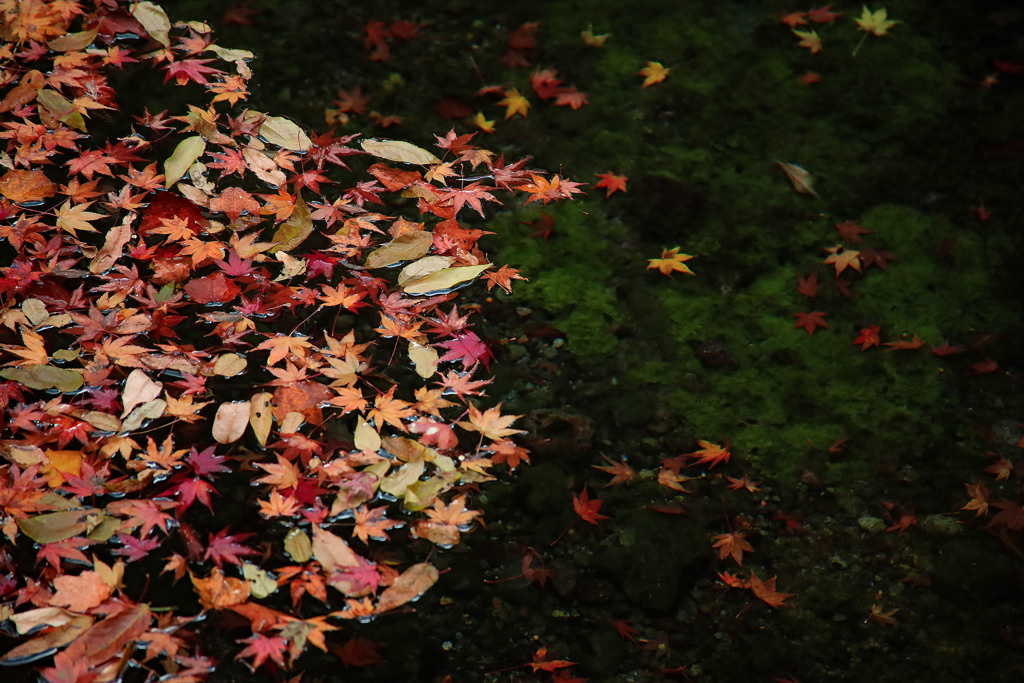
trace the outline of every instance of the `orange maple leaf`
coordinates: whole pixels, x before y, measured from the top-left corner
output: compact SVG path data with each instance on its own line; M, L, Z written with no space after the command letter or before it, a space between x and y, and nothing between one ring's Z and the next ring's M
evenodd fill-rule
M573 495L573 509L582 521L592 524L597 525L599 520L609 519L609 517L598 512L604 502L598 499L590 500L586 486L579 496Z
M285 498L276 489L271 492L269 501L259 500L257 501L260 507L259 514L268 519L280 516L292 516L298 513L300 507L292 496ZM272 475L268 475L265 479ZM274 465L267 465L271 467Z
M529 664L534 672L541 670L550 672L562 668L572 666L576 663L566 660L547 660L547 647L541 647L534 653L532 663Z
M511 293L511 280L515 279L527 281L527 278L521 275L517 269L510 267L506 264L496 271L489 271L484 273L483 277L488 280L487 285L488 292L496 285L500 286L506 293Z
M784 601L795 594L778 593L775 588L776 577L763 581L759 579L752 570L750 581L750 588L756 596L770 606L774 607L787 606Z
M190 256L193 268L197 266L207 259L211 259L215 261L222 261L225 253L223 248L218 242L206 242L194 237L184 241L181 252L183 255Z
M738 565L742 565L743 552L753 552L753 547L745 539L744 533L740 531L736 531L728 534L719 534L714 537L715 541L713 547L719 549L719 559L723 559L727 556L731 556Z
M626 463L624 458L617 463L610 459L602 453L601 457L609 464L605 466L591 466L614 476L604 487L608 487L633 481L636 475L636 470Z
M405 432L406 428L401 419L415 415L414 405L406 401L394 398L395 386L392 386L387 392L376 397L374 407L367 414L368 418L376 420L379 427L386 423L390 424Z
M848 267L859 272L861 271L861 263L859 259L860 251L846 248L845 246L838 244L825 249L830 254L824 261L825 264L833 264L835 268L835 272L837 277Z
M652 61L648 61L645 67L637 73L644 77L643 88L647 88L651 85L664 81L671 69L664 67L660 62Z
M258 345L254 350L270 350L270 354L267 361L267 365L273 365L290 354L295 356L300 359L304 360L307 348L312 348L312 344L307 341L305 337L295 337L288 335L280 335L267 339Z
M465 504L466 499L465 495L459 495L446 505L440 498L436 499L432 508L428 508L424 511L431 520L446 525L461 527L468 525L481 514L479 510L467 510Z
M685 263L695 257L684 253L679 253L680 247L670 249L663 249L660 258L652 259L648 259L648 264L647 269L657 269L663 274L670 277L674 271L684 272L691 275L695 275Z
M703 440L698 440L698 444L702 448L689 455L697 457L696 464L708 464L713 467L720 463L726 463L730 460L729 441L727 440L725 447Z
M9 361L4 365L15 366L47 365L49 359L49 355L45 348L42 336L32 330L22 328L22 339L25 347L4 344L0 347L19 357L20 360Z
M271 463L254 463L254 466L264 470L269 474L256 480L257 483L262 483L271 485L278 489L284 489L295 488L298 484L300 474L297 465L279 454L276 456L277 460L277 464Z
M610 172L600 174L594 174L601 180L595 184L595 188L606 188L606 197L610 197L616 191L626 192L626 184L629 180L627 176L623 175L617 175Z
M384 541L390 540L387 534L388 529L402 525L402 523L385 517L387 507L368 508L365 504L353 510L353 520L355 524L352 531L353 535L364 543L368 543L369 539Z
M508 427L522 415L500 415L501 402L494 407L482 412L470 402L469 407L469 421L456 423L468 431L476 431L494 441L499 441L507 436L524 433L524 430L512 429Z

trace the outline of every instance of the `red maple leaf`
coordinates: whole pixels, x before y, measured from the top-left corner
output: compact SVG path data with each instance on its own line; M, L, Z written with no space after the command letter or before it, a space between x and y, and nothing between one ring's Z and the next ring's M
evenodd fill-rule
M610 172L600 174L595 174L600 180L595 184L595 188L606 188L606 197L610 197L616 191L626 192L626 184L628 181L628 177L624 175L617 175Z
M812 298L817 295L817 272L813 272L806 276L798 276L798 281L797 288L799 293L805 297Z
M562 668L572 666L576 663L565 660L550 660L546 659L547 655L547 651L546 647L541 647L534 653L532 663L529 664L534 672L541 670L549 672Z
M879 333L881 327L877 325L872 325L860 329L858 337L853 342L854 345L860 345L860 351L863 351L873 346L878 346L880 343Z
M446 192L442 192L442 203L451 200L455 214L467 203L483 217L484 214L481 202L484 201L499 202L488 190L493 188L487 187L482 185L482 181L477 181L460 188L448 188Z
M493 354L483 341L472 331L454 334L452 339L435 345L447 349L447 353L440 357L438 361L448 361L461 360L463 368L468 368L480 361L489 370L489 362L493 358Z
M195 478L187 479L177 484L168 491L169 495L179 494L180 511L187 510L196 499L203 503L212 513L212 507L209 495L210 492L217 493L216 489L211 484L196 476Z
M820 311L812 311L810 312L800 312L793 314L798 318L794 328L799 328L803 327L807 332L810 337L817 327L829 327L824 321L824 317L828 314Z
M228 535L226 527L215 534L209 534L209 544L204 554L204 560L212 559L220 569L224 561L237 565L242 565L239 555L247 555L258 554L255 550L239 543L255 534L249 533L242 533L235 535Z
M454 154L459 155L465 150L476 149L476 146L468 144L472 138L477 134L475 133L465 134L457 137L453 127L445 137L435 135L437 142L437 147L449 150Z
M204 65L214 60L210 59L185 59L168 64L165 68L167 72L164 81L165 83L172 78L175 78L178 85L184 85L190 81L201 84L209 84L204 74L220 74L225 72Z
M284 654L288 646L288 640L278 636L266 636L260 633L253 633L250 637L236 641L249 644L235 658L254 657L252 664L247 664L254 672L269 658L281 668L285 668Z
M592 500L589 499L587 488L585 487L579 496L573 495L573 507L579 518L585 522L592 524L597 525L600 520L610 518L598 512L604 501L598 499Z
M128 534L120 534L116 536L116 540L122 544L124 547L115 551L130 563L143 559L148 556L150 552L160 546L160 541L158 538L140 539Z

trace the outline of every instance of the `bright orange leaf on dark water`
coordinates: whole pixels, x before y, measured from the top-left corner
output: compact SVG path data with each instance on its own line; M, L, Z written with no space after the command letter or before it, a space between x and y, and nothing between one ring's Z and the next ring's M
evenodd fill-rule
M596 188L606 188L606 197L610 197L615 191L626 192L626 184L629 179L624 175L617 175L610 172L595 175L601 179L595 185Z

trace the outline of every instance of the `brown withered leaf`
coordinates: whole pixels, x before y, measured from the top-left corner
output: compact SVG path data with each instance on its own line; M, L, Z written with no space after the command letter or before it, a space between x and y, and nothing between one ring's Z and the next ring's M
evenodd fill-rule
M0 179L0 193L6 198L13 202L19 203L39 201L52 196L57 192L57 186L40 170L27 170L15 169L7 172Z
M417 598L427 591L437 580L439 576L439 570L429 563L425 562L413 565L406 570L395 580L393 584L383 591L378 601L375 612L382 613L393 609Z
M798 193L807 194L819 198L813 187L813 179L809 172L797 165L783 162L776 160L776 163L781 167L788 177Z

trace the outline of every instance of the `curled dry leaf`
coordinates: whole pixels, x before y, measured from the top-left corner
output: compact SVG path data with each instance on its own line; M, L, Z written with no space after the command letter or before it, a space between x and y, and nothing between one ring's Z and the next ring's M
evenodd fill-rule
M250 587L248 582L234 577L225 577L224 573L218 568L214 568L209 578L200 578L190 575L194 588L198 595L201 605L206 609L218 610L245 602L250 597Z
M368 255L365 264L365 268L381 268L401 262L414 260L426 255L433 244L433 236L430 232L422 231L409 231L400 235L387 244L375 250Z
M16 646L0 657L0 662L10 665L18 665L28 663L50 654L54 648L60 648L77 639L95 622L94 617L83 615L74 615L62 609L54 607L47 607L12 616L12 621L19 617L46 610L53 610L62 615L63 619L53 620L58 623L42 622L38 625L52 627L37 636ZM22 624L18 623L19 633L23 634L31 629L23 629Z
M17 169L6 172L0 179L0 194L11 201L17 203L38 201L54 195L57 190L57 185L50 181L42 170L26 170Z
M813 179L808 171L798 165L775 161L781 167L788 177L798 193L807 194L817 198L818 196L813 187Z
M413 565L403 572L381 595L375 610L376 613L383 613L416 599L424 593L437 581L439 574L438 569L429 563L424 562Z
M88 533L99 524L105 516L99 508L87 508L89 509L67 510L43 514L17 520L20 531L37 543L45 544L54 543Z

